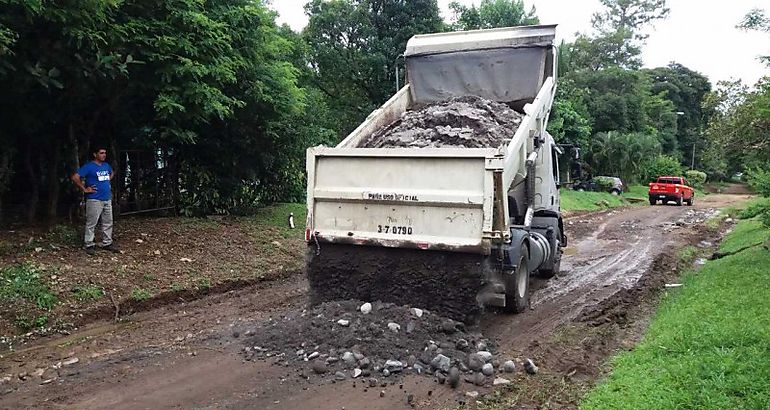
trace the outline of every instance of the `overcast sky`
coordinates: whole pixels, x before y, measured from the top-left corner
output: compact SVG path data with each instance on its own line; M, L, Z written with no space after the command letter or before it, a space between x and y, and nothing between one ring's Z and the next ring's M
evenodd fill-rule
M770 12L770 2L754 0L732 0L728 2L696 0L667 0L670 11L668 19L658 22L653 30L649 30L650 36L643 50L643 59L646 67L662 66L675 61L704 74L714 83L721 80L740 79L752 86L760 77L770 75L770 70L755 58L759 55L770 55L770 34L743 31L735 28L747 11L753 8L764 8ZM527 8L534 5L542 24L558 24L557 37L572 40L576 31L589 32L591 15L600 8L599 0L524 0ZM303 7L307 0L272 0L272 8L279 13L278 24L287 23L298 32L308 23ZM447 5L453 0L438 0L443 16L447 21L451 16ZM465 4L478 4L481 0L458 0Z

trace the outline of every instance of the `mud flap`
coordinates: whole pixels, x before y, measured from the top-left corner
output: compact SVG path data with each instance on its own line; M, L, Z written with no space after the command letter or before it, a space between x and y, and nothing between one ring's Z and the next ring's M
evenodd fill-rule
M308 245L306 271L310 287L311 303L316 304L328 301L354 299L365 301L382 301L428 309L450 318L474 324L482 314L482 306L476 299L485 282L485 265L490 258L484 255L458 252L395 248L372 246L323 243L318 254L316 245Z

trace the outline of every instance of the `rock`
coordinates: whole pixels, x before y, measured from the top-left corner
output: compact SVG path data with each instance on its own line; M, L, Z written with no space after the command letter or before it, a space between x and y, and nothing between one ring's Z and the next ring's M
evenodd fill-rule
M412 394L408 394L407 399L407 404L412 405L414 400L414 395Z
M511 383L511 381L507 379L500 377L496 377L493 382L493 386L506 385Z
M473 353L469 355L468 356L468 368L473 371L481 371L482 368L485 363L485 362L482 356L477 353Z
M44 368L37 368L33 373L34 376L39 378L40 377L42 376L46 369Z
M397 360L394 360L390 359L392 360L387 360L384 367L391 372L400 372L402 371L404 366L402 362Z
M447 378L447 376L443 373L439 371L436 371L434 374L438 383L440 384L444 384L446 382Z
M351 367L355 365L357 361L356 360L354 354L351 352L345 352L342 356L342 360L347 366Z
M488 347L486 343L484 342L479 342L477 345L476 350L479 351L487 351Z
M326 362L322 360L315 360L311 366L313 371L317 374L323 374L327 372L328 368Z
M422 372L424 371L424 367L419 363L415 363L412 367L414 370L418 375L423 373Z
M515 372L515 363L511 360L507 360L509 361L504 362L502 366L502 370L507 373L511 373Z
M727 223L733 223L734 221L734 219L732 218L726 218L725 221Z
M389 369L385 368L382 370L382 374L384 377L388 377L391 373Z
M486 363L490 362L493 358L493 356L490 352L486 351L480 351L476 353L484 360L485 364Z
M464 362L460 361L458 364L458 367L461 372L467 372L470 370L466 364Z
M432 342L430 342L427 346L427 350L430 352L434 352L438 349L438 345Z
M394 322L390 322L387 326L392 332L396 333L400 330L401 326L398 324Z
M12 378L11 376L2 376L4 377L0 377L0 386L7 384L8 384L11 382Z
M370 388L376 387L378 383L378 380L376 378L372 378L368 380L368 384Z
M478 386L482 386L484 385L486 381L486 377L484 374L480 373L476 373L474 376L474 384Z
M354 358L358 361L363 360L365 356L362 353L358 352L353 352Z
M527 373L533 375L538 373L539 369L531 359L526 359L525 364L524 362L524 367Z
M410 320L407 324L406 328L406 332L407 334L411 334L414 330L416 326L414 321Z
M62 361L62 365L67 366L75 364L79 362L79 359L76 357L72 357Z
M346 378L346 377L345 373L341 372L342 371L337 371L335 374L335 379L339 381L345 380Z
M468 391L467 393L466 391L466 396L471 397L469 398L474 398L474 399L478 397L479 395L478 391Z
M456 332L457 331L456 322L450 319L447 319L442 322L441 327L443 332L448 334L452 334Z
M312 360L316 358L320 355L320 353L316 351L315 351L310 354L309 354L307 358L308 360Z
M488 363L487 363L483 365L481 370L484 375L488 377L493 375L494 373L494 368L492 364Z
M299 350L295 352L296 356L303 356L305 353L306 352L302 349Z
M358 361L358 364L361 369L368 369L371 365L371 360L365 357Z
M410 355L407 359L407 367L412 367L417 363L417 359L414 355Z
M463 351L467 351L470 349L470 345L468 341L465 339L460 339L459 338L455 344L455 348L458 350Z
M368 302L367 302L363 304L362 304L359 309L364 315L369 314L372 310L372 304Z
M383 390L380 391L380 396L381 398L385 396L385 391Z
M357 377L361 376L362 372L362 370L358 368L357 368L352 371L352 376L353 378L357 378Z
M411 308L410 311L410 313L414 316L418 318L421 318L423 314L424 313L422 309L416 308Z
M443 354L439 354L434 357L431 363L432 368L439 370L443 372L449 372L451 364L451 359Z
M337 322L337 324L344 327L348 327L350 323L350 321L345 319L339 319Z
M460 379L460 372L458 368L456 367L452 367L449 372L448 379L450 387L455 388L459 385Z

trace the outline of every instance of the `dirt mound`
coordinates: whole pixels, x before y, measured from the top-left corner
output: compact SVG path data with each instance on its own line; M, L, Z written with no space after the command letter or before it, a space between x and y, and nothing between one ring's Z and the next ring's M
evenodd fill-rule
M493 380L483 375L482 366L490 364L496 373L503 365L494 359L490 343L479 332L465 328L463 323L442 317L432 312L388 303L377 302L366 304L360 301L325 302L302 312L293 312L274 318L247 333L244 351L247 360L263 358L275 358L275 364L289 366L296 365L301 378L309 379L313 374L331 376L339 380L354 377L391 377L405 373L434 375L440 380L451 373L454 366L465 379L484 384Z
M407 112L398 120L373 135L360 146L367 148L434 148L441 147L496 148L503 144L504 140L512 138L520 124L524 115L503 104L473 96L455 98L441 103L429 105L419 109Z

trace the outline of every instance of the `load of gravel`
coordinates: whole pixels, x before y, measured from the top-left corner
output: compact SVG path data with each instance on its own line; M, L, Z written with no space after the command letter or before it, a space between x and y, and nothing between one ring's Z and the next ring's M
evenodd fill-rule
M456 387L462 380L480 385L493 383L495 374L513 371L513 362L503 363L495 358L493 347L479 332L467 329L463 323L442 317L423 309L380 302L342 301L324 303L309 309L273 318L246 333L244 355L247 360L264 359L269 358L279 365L296 366L300 378L322 377L337 380L352 378L367 378L369 383L378 383L388 377L396 377L404 373L425 374Z
M359 146L363 148L429 148L452 147L479 148L496 148L513 137L521 122L524 115L501 103L474 96L466 96L454 98L444 102L429 105L404 113L401 118L374 134Z

